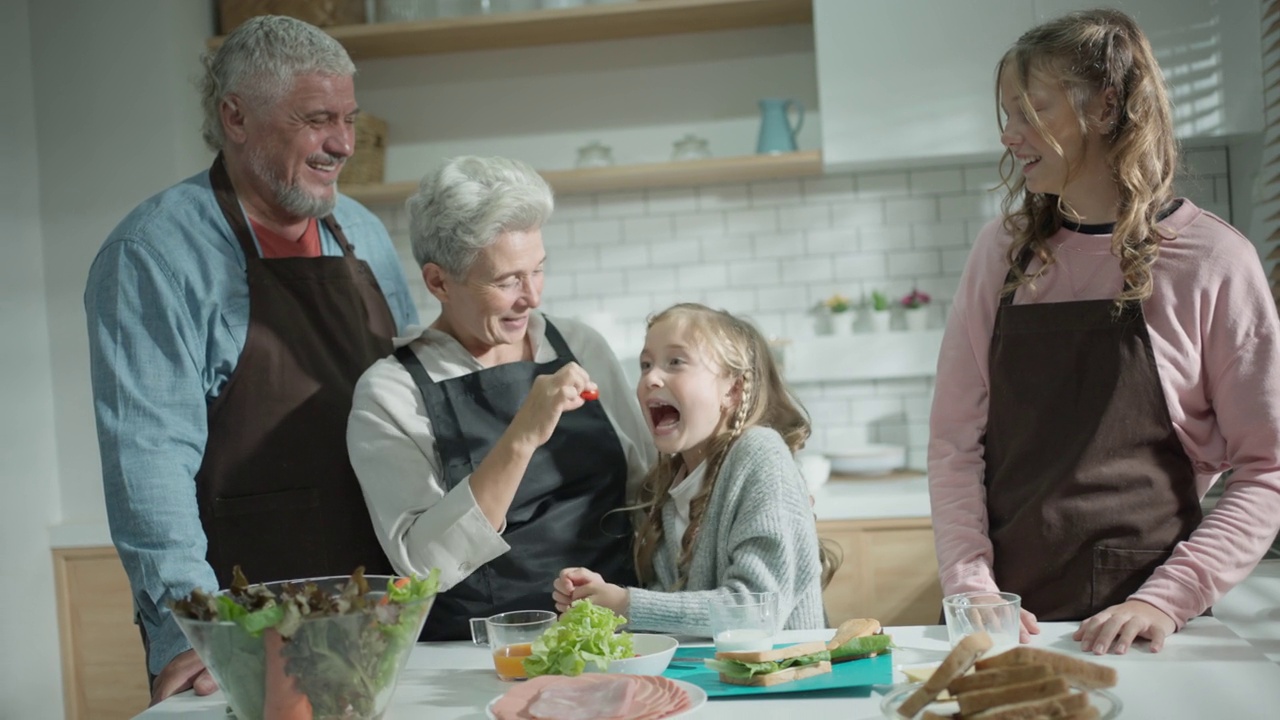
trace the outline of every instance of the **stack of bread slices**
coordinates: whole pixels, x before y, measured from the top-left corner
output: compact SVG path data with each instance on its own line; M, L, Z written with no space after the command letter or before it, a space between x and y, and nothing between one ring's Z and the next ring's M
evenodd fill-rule
M913 718L947 691L959 705L959 713L945 715L925 710L921 720L1087 720L1098 717L1097 711L1091 704L1086 689L1114 687L1116 680L1115 669L1056 652L1024 646L1012 649L987 658L982 657L992 646L991 638L984 631L963 638L929 678L897 709L901 718Z

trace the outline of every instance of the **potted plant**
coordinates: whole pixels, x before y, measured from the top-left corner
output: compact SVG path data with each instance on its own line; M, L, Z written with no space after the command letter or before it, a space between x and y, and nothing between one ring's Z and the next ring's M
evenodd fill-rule
M852 308L852 304L849 298L840 294L834 294L821 302L821 307L829 317L831 329L834 334L841 335L852 333L852 323L848 313Z
M900 302L904 310L904 319L907 329L911 331L921 331L928 328L929 316L927 308L931 301L930 295L914 288L910 293L901 298Z
M885 293L879 290L872 290L870 295L869 312L871 326L874 332L885 332L889 330L891 317L889 300Z

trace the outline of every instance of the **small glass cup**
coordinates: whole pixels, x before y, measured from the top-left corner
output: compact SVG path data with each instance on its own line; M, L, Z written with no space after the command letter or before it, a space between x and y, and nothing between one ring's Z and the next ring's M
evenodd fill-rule
M527 678L522 660L532 654L531 643L556 621L555 612L540 610L503 612L486 618L471 618L470 623L473 644L487 645L491 651L496 673L503 681L522 680Z
M994 655L1017 646L1019 642L1021 623L1020 619L1021 599L1017 594L1005 592L973 591L946 596L943 601L944 615L950 642L953 647L969 634L986 630L993 642L993 646L985 655Z
M772 649L780 623L776 593L772 591L758 592L728 593L716 596L710 601L709 610L711 630L717 652L746 651L764 651Z

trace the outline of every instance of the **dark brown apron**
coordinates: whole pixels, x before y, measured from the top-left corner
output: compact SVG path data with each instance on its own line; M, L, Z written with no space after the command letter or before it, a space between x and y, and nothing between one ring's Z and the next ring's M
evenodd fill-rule
M1023 606L1043 621L1082 620L1130 597L1202 519L1193 466L1174 430L1162 390L1141 304L1132 302L1115 318L1111 300L1013 305L1007 295L1001 299L990 348L990 407L985 439L985 481L996 585L1022 596Z
M347 454L346 427L356 380L375 360L390 355L395 326L389 307L369 266L354 256L353 248L331 215L322 220L344 250L341 257L261 259L220 155L210 170L213 192L244 253L249 287L249 321L243 349L230 380L209 408L207 444L196 482L201 520L208 541L207 558L223 588L229 584L233 567L238 563L251 583L349 573L361 565L369 573L390 574L392 569L375 535L363 496Z
M470 638L468 619L514 610L554 609L550 585L562 568L582 565L600 573L610 582L624 586L636 584L630 547L631 527L627 513L614 511L626 503L627 462L619 439L600 402L589 402L577 410L563 414L549 440L534 453L506 515L506 529L503 536L511 549L480 567L437 598L422 632L422 640L456 640ZM507 428L527 396L536 376L553 373L576 358L551 322L546 323L546 339L558 356L548 363L523 361L503 364L444 381L433 382L409 347L400 347L395 354L414 379L423 396L435 437L445 484L450 490L473 472Z

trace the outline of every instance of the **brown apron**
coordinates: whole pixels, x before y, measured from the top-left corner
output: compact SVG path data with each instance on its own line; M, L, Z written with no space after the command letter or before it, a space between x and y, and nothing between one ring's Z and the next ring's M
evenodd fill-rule
M1202 519L1193 466L1174 430L1162 390L1141 304L1132 302L1115 318L1111 300L1012 305L1012 296L1004 296L998 309L990 350L990 407L985 439L985 481L996 585L1023 597L1023 606L1043 621L1081 620L1129 598Z
M367 573L389 574L392 569L377 539L359 485L349 461L345 436L355 383L368 366L391 353L395 326L389 307L369 266L354 256L353 248L331 215L322 221L343 248L342 257L261 259L220 155L210 170L213 192L244 253L249 287L249 321L243 349L230 380L209 408L207 444L196 482L201 520L208 541L207 558L223 588L229 584L233 567L238 563L251 583L349 573L362 564Z

